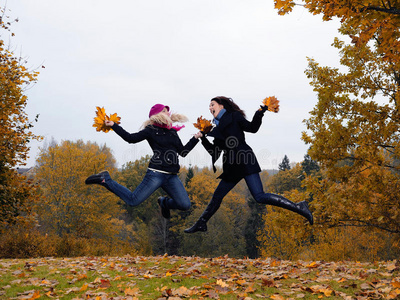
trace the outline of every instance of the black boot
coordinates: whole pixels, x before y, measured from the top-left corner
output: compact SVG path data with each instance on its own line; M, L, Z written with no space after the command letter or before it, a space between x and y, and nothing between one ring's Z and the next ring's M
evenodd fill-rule
M200 217L198 221L191 227L187 229L184 230L185 233L193 233L199 231L203 232L207 231L207 224L206 226L207 220L201 217Z
M168 198L164 197L159 197L158 199L158 203L161 209L162 216L167 219L169 219L171 217L170 210L168 207L166 202Z
M308 202L306 201L302 201L298 203L297 204L300 209L300 211L299 213L309 221L310 225L313 225L313 216L310 210L309 209Z
M298 203L295 203L287 199L282 196L274 194L265 194L269 196L265 199L265 200L261 202L266 204L275 206L287 209L301 215L307 219L312 226L313 224L313 217L311 212L309 209L307 201L302 201Z
M99 184L104 185L106 180L106 179L110 178L109 172L108 171L104 171L97 174L89 176L85 181L85 184Z
M207 226L206 224L209 219L216 213L220 206L222 201L222 199L216 198L213 196L206 208L198 220L193 226L189 228L184 230L185 233L193 233L198 231L202 231L203 232L207 231Z

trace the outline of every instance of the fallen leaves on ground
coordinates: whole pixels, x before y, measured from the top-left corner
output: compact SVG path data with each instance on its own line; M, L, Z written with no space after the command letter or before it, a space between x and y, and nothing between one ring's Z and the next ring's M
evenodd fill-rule
M344 299L348 300L387 299L400 299L400 261L364 263L360 262L287 261L272 259L237 259L226 256L214 258L184 257L163 255L165 256L141 257L143 256L62 258L25 259L0 259L0 299L61 299L65 297L69 299L92 299L96 300L109 299L119 300L152 299L164 300L193 299L239 299L243 300L260 299L286 300L291 299Z

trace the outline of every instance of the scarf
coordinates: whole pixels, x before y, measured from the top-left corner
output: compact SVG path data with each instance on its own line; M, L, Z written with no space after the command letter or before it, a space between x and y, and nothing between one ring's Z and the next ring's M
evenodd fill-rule
M227 110L223 108L219 113L213 120L213 123L218 126L220 120L223 115L226 111Z

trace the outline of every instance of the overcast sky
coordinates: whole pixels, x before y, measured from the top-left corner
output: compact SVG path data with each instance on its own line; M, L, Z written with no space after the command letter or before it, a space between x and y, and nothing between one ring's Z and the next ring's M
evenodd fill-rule
M180 132L180 137L185 144L196 131L192 124L200 116L211 119L208 107L211 98L220 95L231 97L246 113L249 120L265 97L274 95L281 101L279 114L266 113L260 130L255 134L246 134L247 142L254 150L263 169L276 169L286 154L292 163L302 161L308 147L301 139L301 134L306 128L303 121L318 101L304 73L307 66L307 57L312 57L323 65L338 66L338 53L331 45L335 36L339 36L337 21L323 22L320 16L313 16L299 5L290 15L279 16L273 6L273 0L169 0L134 1L74 0L7 0L7 14L20 20L11 27L16 36L9 41L15 53L28 59L31 70L41 66L38 83L27 91L28 99L27 111L31 119L40 114L39 121L33 129L34 133L56 141L80 139L105 144L111 148L119 166L152 152L146 141L134 145L126 143L113 132L97 132L92 126L96 106L104 107L107 113L119 113L121 124L128 132L137 132L148 117L149 108L156 103L168 104L173 111L187 115L190 120ZM181 158L181 165L211 166L211 158L200 144L185 158ZM28 166L33 166L39 149L45 142L31 144L32 148ZM1 38L8 42L8 37L3 34Z

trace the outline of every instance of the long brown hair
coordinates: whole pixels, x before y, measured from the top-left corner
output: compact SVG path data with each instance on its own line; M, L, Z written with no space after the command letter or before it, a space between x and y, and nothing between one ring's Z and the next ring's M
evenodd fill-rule
M243 116L245 116L245 112L230 98L223 96L219 96L212 98L211 101L214 101L221 105L223 105L225 109L229 112L233 112L236 111L240 112Z

